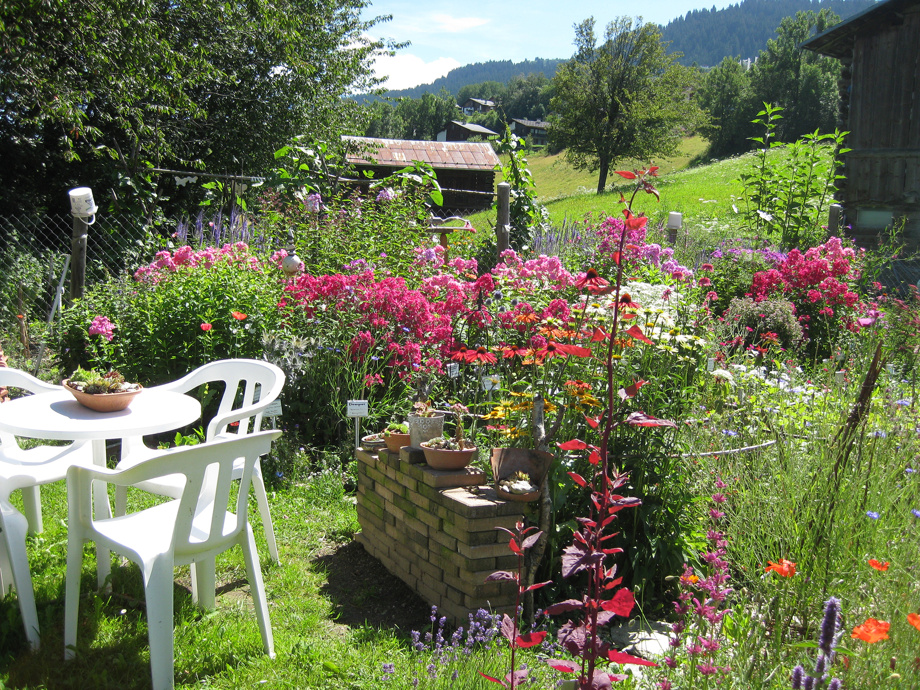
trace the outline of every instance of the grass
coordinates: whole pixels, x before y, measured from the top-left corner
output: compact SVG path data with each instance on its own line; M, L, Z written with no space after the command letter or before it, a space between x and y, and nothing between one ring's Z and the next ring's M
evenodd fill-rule
M175 608L175 662L177 686L232 689L247 687L331 689L380 687L383 663L396 663L403 675L389 683L393 687L408 687L415 674L423 675L422 687L457 687L443 678L445 672L461 669L461 678L479 688L478 669L501 675L503 656L478 651L465 663L439 664L442 680L431 679L426 668L431 655L413 652L407 630L341 621L343 603L336 592L359 586L349 581L330 588L328 558L339 547L351 543L358 526L353 496L345 491L346 475L329 469L312 475L305 482L280 486L270 495L282 563L276 566L268 559L254 498L249 513L261 559L277 656L273 661L264 655L246 579L242 554L238 548L217 557L218 594L216 611L203 612L192 603L188 567L176 569ZM113 594L105 595L95 591L95 552L89 544L84 552L77 659L63 663L63 595L66 554L66 493L63 482L43 487L45 533L28 539L28 549L42 633L42 646L35 654L28 651L15 594L8 594L0 603L0 688L145 688L150 686L146 619L140 573L134 565L113 568ZM372 583L347 594L352 605L377 604L388 599L388 591ZM131 494L131 500L138 501L143 494Z

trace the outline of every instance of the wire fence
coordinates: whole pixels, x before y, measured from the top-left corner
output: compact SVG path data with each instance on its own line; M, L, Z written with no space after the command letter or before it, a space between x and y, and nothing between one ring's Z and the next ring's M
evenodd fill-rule
M70 258L74 219L68 214L57 216L7 216L0 218L0 271L4 277L0 284L0 347L17 365L25 367L39 351L48 336L58 299L66 299L70 292ZM87 286L123 271L130 261L140 257L148 237L145 227L133 219L116 216L100 217L88 228L87 239L86 281Z

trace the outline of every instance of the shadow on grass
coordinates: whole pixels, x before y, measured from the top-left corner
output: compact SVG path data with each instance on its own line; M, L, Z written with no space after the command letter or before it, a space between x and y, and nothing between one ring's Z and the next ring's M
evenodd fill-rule
M326 574L326 581L319 591L331 601L336 622L354 628L369 626L374 629L390 628L407 635L411 630L428 630L431 607L401 580L388 572L380 562L365 551L360 543L352 541L327 552L321 553L312 560L315 567Z

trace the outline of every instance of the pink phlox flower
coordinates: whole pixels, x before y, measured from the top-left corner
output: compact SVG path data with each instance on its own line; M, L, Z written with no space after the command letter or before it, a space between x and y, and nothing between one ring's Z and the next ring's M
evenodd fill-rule
M108 341L112 341L114 337L113 330L115 326L106 316L97 315L93 320L88 330L88 335L100 335Z

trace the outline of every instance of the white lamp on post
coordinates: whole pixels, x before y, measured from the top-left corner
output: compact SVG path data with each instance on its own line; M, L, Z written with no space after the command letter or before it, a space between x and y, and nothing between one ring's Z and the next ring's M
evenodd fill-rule
M668 236L668 241L670 245L676 244L677 238L677 233L682 227L682 213L678 212L669 212L667 224Z
M68 191L73 219L71 277L71 299L82 297L84 291L87 244L87 228L95 222L98 208L94 202L92 190L87 187L78 187Z

